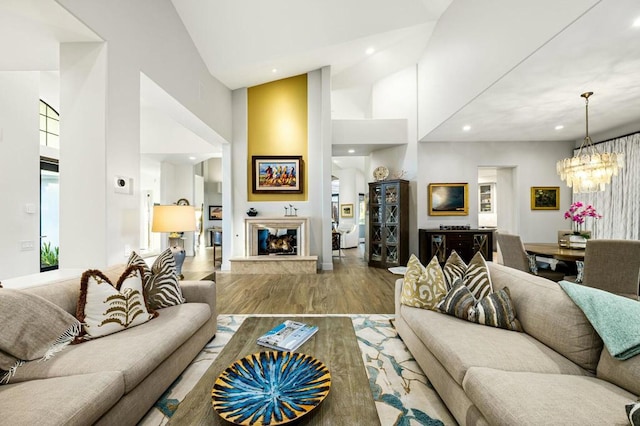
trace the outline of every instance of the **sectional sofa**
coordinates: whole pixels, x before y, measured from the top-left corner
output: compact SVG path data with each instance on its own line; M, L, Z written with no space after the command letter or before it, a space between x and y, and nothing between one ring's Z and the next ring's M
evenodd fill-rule
M186 303L157 310L159 316L143 324L103 337L75 345L70 345L47 361L28 361L42 362L41 377L21 377L20 367L9 385L0 385L0 423L10 425L133 425L138 422L215 334L217 325L216 290L214 281L181 281L180 286ZM71 314L75 314L80 290L80 277L27 288L22 290L36 294L61 307ZM110 277L117 277L124 267L113 267L104 273Z
M637 401L640 390L640 355L621 362L613 358L586 317L557 283L517 270L489 262L489 270L495 292L507 286L524 332L510 331L478 324L430 310L401 305L402 278L396 282L395 326L399 334L457 421L462 425L616 425L629 424L625 409L626 404Z

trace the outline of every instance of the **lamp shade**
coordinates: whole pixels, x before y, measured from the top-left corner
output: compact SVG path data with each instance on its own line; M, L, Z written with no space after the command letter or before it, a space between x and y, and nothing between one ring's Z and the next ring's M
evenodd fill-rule
M195 215L195 210L193 206L165 205L158 205L153 207L153 213L152 232L181 232L194 231L197 229Z

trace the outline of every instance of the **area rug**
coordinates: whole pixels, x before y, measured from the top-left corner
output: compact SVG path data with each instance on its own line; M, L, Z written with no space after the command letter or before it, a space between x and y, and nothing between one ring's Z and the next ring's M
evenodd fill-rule
M380 420L383 426L446 425L457 424L397 334L392 324L393 315L350 315L356 334ZM143 426L153 426L166 424L183 399L208 368L245 319L245 315L218 315L218 330L215 338L210 341L191 364L156 403L139 424Z

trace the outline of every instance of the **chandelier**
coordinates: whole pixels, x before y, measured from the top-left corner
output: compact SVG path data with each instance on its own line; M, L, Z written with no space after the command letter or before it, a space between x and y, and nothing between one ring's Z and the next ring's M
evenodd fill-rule
M573 188L573 193L587 193L600 191L604 191L606 184L610 184L612 175L617 175L619 170L623 167L624 161L624 153L616 153L600 152L593 143L589 135L588 118L588 108L589 98L594 92L587 92L579 95L585 99L586 119L586 135L576 155L570 158L566 158L557 162L557 171L562 180L566 180L567 185Z

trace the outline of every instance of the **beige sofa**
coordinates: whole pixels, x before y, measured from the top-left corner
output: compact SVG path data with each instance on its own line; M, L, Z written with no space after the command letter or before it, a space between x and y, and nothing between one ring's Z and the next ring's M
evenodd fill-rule
M46 362L46 378L20 378L20 368L13 378L19 382L0 386L0 424L13 425L135 425L216 333L217 322L215 282L211 281L180 281L181 289L187 303L158 310L159 315L147 323L91 341L69 346ZM80 286L80 277L23 289L43 297L75 315ZM106 272L110 278L124 267L115 267Z
M524 331L520 333L472 323L437 312L400 305L401 278L396 284L396 327L399 334L457 421L463 425L489 424L494 425L628 425L624 404L636 401L640 392L640 355L625 361L615 360L603 346L602 341L584 315L557 283L497 264L488 263L495 292L507 285Z

